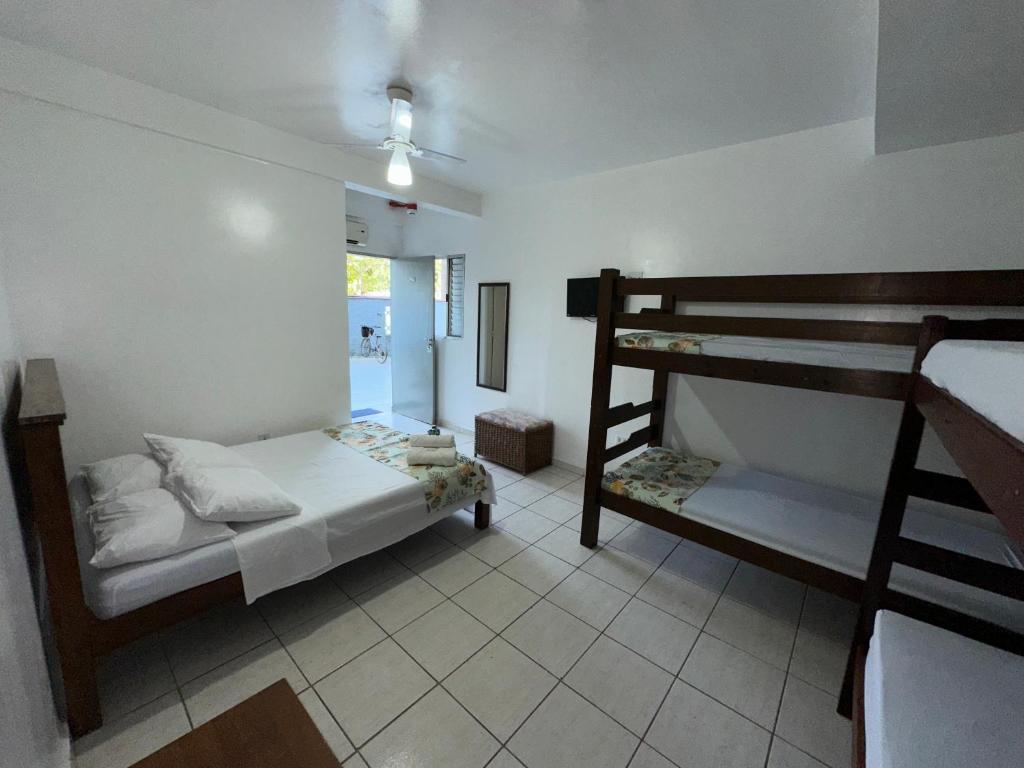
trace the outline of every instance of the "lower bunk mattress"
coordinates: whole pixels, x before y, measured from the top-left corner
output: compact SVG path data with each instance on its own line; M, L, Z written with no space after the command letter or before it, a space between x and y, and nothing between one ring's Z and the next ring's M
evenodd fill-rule
M865 664L864 694L865 768L1002 768L1024 761L1024 732L1019 725L1024 706L1024 658L890 611L879 611Z
M319 573L396 543L480 499L492 504L495 500L492 480L480 464L470 479L457 480L468 471L457 467L424 468L420 478L370 455L366 445L352 448L336 437L340 429L350 438L356 433L345 428L295 434L233 447L302 504L303 512L322 516L326 526L326 540L330 561ZM244 535L160 559L101 570L89 565L94 546L86 515L91 499L83 476L77 474L69 484L77 547L86 603L100 620L115 617L179 592L240 572L236 541ZM372 433L379 439L388 431L390 445L396 432L378 425L355 424L365 438ZM260 524L242 524L236 530ZM285 525L296 518L284 518Z
M697 457L663 448L650 448L603 476L603 490L660 508L795 557L861 579L865 577L880 513L880 500ZM927 501L908 505L902 531L907 537L1017 568L1024 568L1024 556L993 519L978 513L965 513ZM906 567L895 565L889 585L902 593L939 603L1018 631L1024 631L1024 603Z

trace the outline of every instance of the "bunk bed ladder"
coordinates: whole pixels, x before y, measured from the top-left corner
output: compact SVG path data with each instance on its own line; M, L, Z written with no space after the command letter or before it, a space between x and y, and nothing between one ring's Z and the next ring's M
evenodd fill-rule
M582 545L593 548L597 545L601 502L601 486L605 463L643 446L656 447L662 444L670 371L654 370L651 400L637 405L630 402L611 407L610 402L617 314L624 310L624 297L618 293L619 270L603 269L600 276L598 299L593 380L584 493L583 515L580 540ZM648 425L635 430L627 439L611 447L607 447L607 435L610 428L649 414L650 418ZM676 294L662 293L659 309L645 309L643 313L675 314Z
M581 544L592 548L597 545L600 510L600 493L604 467L610 406L610 394L612 374L611 354L614 341L614 314L621 301L617 298L616 283L619 277L619 271L615 269L602 269L600 276L595 336L595 350L588 441L588 447L584 485L584 498L581 527Z
M851 717L853 681L856 649L865 645L873 630L874 617L880 605L881 598L890 578L893 562L892 544L899 538L907 502L913 487L917 460L926 420L914 405L912 393L925 355L945 334L946 317L928 316L923 321L899 428L898 434L865 583L853 642L844 677L839 703L839 712L846 717Z
M930 316L924 318L900 425L868 571L864 584L858 619L843 681L838 710L840 714L850 718L853 702L853 688L858 654L863 654L873 633L875 615L880 608L889 607L924 621L955 629L962 634L1019 653L1024 652L1024 641L1018 633L975 617L887 589L893 564L900 564L1018 600L1024 592L1024 573L1017 569L901 536L901 528L909 497L929 499L985 513L992 513L988 505L966 479L915 468L926 419L914 400L922 363L929 350L946 336L951 324L946 317Z

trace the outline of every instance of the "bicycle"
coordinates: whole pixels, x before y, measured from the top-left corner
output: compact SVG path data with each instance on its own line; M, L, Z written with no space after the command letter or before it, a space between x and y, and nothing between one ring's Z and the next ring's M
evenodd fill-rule
M379 363L383 364L387 361L389 352L386 338L379 334L375 333L375 329L379 330L379 326L372 327L368 326L361 326L361 331L362 339L360 347L360 355L363 357L375 357Z

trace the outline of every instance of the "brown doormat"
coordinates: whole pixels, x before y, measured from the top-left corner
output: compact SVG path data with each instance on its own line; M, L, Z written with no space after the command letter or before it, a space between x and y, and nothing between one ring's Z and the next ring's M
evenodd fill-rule
M135 764L131 768L339 768L339 763L287 681L282 679Z

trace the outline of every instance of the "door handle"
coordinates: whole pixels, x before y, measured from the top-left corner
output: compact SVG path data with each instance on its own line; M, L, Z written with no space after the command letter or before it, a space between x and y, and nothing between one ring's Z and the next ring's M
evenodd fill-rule
M426 341L426 349L428 352L432 352L434 347L434 342L433 338L428 338Z

